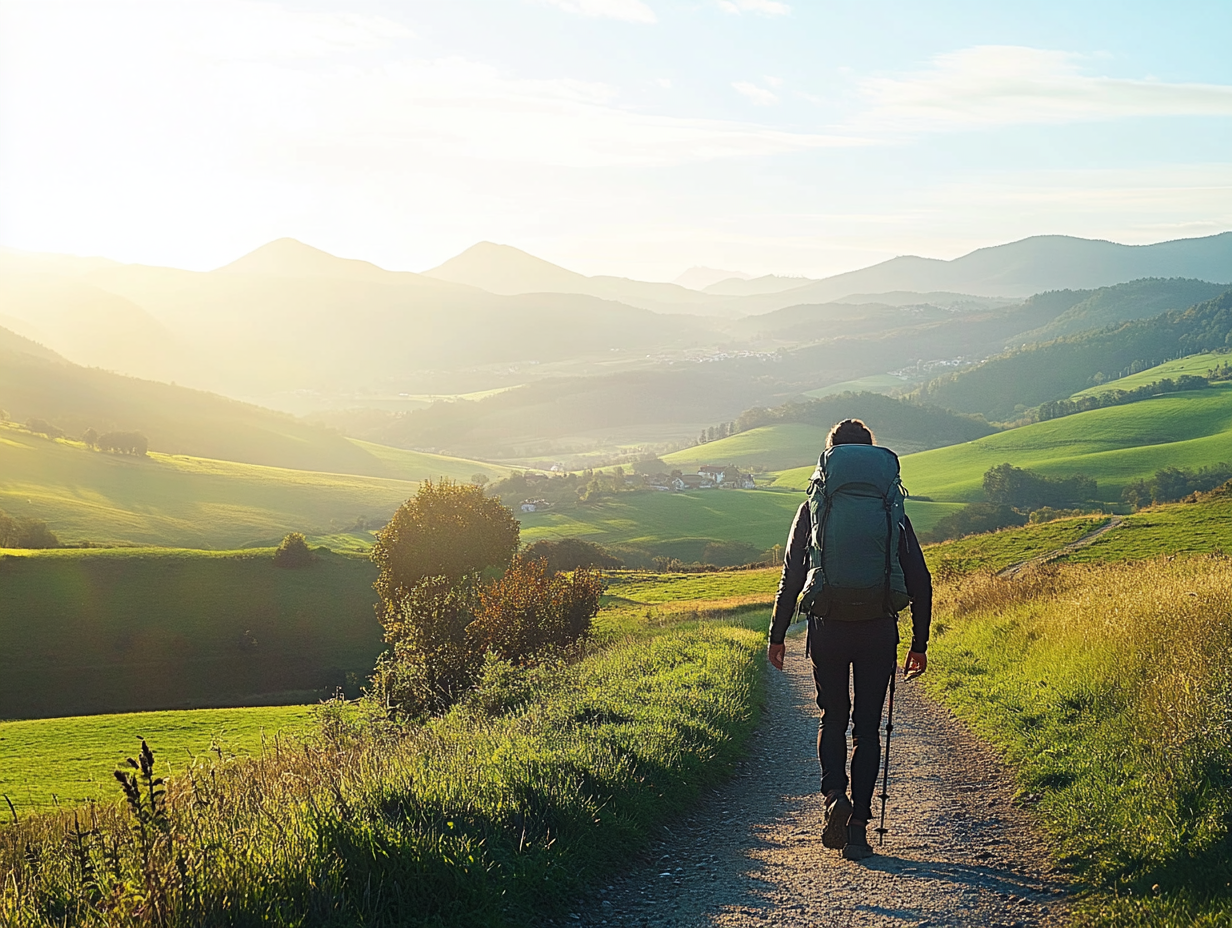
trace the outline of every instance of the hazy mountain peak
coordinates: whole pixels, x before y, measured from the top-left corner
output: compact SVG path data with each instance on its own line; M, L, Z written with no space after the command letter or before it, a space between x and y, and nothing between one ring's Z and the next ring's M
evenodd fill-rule
M366 261L341 258L290 237L284 237L263 245L233 262L217 269L214 273L241 274L282 277L324 277L371 278L392 273Z
M511 246L484 241L476 244L438 266L425 272L425 276L447 281L475 286L493 293L508 295L539 292L585 292L586 277Z
M790 277L774 275L768 275L757 278L741 277L729 277L712 283L704 287L704 292L710 295L721 296L746 296L772 294L796 289L814 283L812 279L801 277Z
M729 280L750 280L752 275L736 271L716 269L702 266L696 266L689 269L672 281L673 284L697 291L702 291L714 284Z

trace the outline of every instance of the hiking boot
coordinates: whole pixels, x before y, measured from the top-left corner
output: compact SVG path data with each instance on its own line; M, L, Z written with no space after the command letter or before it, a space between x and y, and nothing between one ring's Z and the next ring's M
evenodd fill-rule
M846 795L841 793L828 799L825 806L824 823L822 842L825 847L833 849L843 849L848 842L848 823L853 811L852 805Z
M842 850L842 855L844 859L856 861L867 859L876 853L867 840L867 823L851 821L847 827L846 843Z

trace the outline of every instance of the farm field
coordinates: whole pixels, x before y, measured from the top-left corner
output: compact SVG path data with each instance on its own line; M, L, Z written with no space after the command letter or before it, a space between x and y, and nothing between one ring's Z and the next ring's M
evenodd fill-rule
M903 479L910 492L943 501L975 501L982 498L982 477L987 468L1006 462L1057 477L1083 473L1099 481L1099 499L1118 502L1122 486L1133 480L1147 477L1165 466L1198 467L1232 459L1232 384L1217 384L1206 390L1157 397L1127 405L1094 410L998 433L968 443L907 455L902 458ZM773 485L786 488L804 488L812 470L804 467L781 473Z
M813 398L821 398L845 392L860 392L864 391L886 393L906 386L907 381L890 374L879 374L837 383L805 392L803 395Z
M376 568L368 559L321 552L310 567L282 570L272 563L272 549L221 552L157 549L55 549L41 552L6 552L0 561L0 718L28 718L162 708L303 703L317 699L348 681L348 675L366 676L384 644L373 608Z
M53 442L12 427L0 429L0 508L15 516L30 516L46 521L63 542L123 543L221 549L274 544L289 530L320 536L353 524L358 517L385 518L416 490L409 480L321 473L152 453L146 459L95 452L78 443ZM404 472L413 473L413 465L404 459Z
M1210 369L1228 362L1232 360L1232 355L1225 351L1197 354L1164 363L1137 373L1093 387L1088 388L1073 394L1073 398L1104 393L1119 389L1129 390L1168 378L1175 378L1182 375L1205 376Z
M142 736L156 753L157 774L164 776L181 772L216 745L224 756L258 755L278 732L293 731L313 721L308 706L269 707L148 712L0 722L0 795L7 796L20 815L56 804L63 806L90 800L109 801L121 797L112 772L124 759L137 753Z

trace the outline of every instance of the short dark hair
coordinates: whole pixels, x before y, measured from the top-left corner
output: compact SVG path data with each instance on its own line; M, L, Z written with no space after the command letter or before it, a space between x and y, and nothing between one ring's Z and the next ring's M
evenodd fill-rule
M828 434L825 447L829 448L843 444L863 444L870 445L875 444L875 436L869 427L860 419L851 418L843 420L835 425Z

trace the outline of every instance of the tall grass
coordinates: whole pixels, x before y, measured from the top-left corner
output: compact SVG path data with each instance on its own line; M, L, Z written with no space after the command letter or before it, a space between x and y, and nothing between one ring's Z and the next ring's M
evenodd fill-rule
M1232 627L1232 561L1219 556L1096 566L1070 566L1040 571L1014 582L974 574L940 586L932 687L988 738L1001 746L1020 770L1023 799L1037 803L1059 839L1062 852L1091 889L1078 906L1079 924L1130 926L1232 925Z
M357 723L344 713L329 713L316 739L278 742L263 757L203 768L169 783L164 801L138 783L136 801L28 818L0 829L0 922L10 925L526 925L563 914L579 889L641 848L664 817L692 802L702 789L727 775L755 721L759 634L739 629L715 629L639 640L533 676L507 669L446 716L416 730Z

